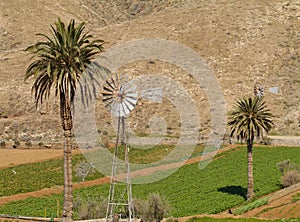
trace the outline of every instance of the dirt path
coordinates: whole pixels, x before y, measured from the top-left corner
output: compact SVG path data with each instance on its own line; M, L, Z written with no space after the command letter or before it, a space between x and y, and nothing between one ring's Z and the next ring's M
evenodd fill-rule
M51 159L59 158L63 157L63 150L61 149L0 149L0 169L3 168L19 165L45 161ZM72 152L75 154L79 154L81 151L77 149Z

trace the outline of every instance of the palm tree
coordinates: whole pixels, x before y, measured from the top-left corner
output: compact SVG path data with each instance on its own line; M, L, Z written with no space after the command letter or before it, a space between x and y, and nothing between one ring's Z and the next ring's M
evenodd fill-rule
M266 108L265 103L262 98L257 97L251 98L242 98L237 101L235 109L229 113L229 119L228 124L231 128L231 132L230 136L236 135L238 140L245 140L247 143L248 170L248 179L247 196L247 200L251 200L253 198L254 194L253 169L253 142L255 137L259 137L263 135L263 129L267 132L272 128L273 124L272 119L273 115L269 112L270 110Z
M85 23L81 23L76 25L74 20L71 20L67 26L58 18L55 24L55 27L51 26L51 36L40 34L36 34L46 39L45 41L40 41L30 46L25 50L33 54L34 61L26 69L25 80L31 77L35 78L32 88L35 98L36 106L43 102L43 100L48 98L53 88L55 96L59 96L60 104L60 108L61 124L64 131L65 144L64 147L64 194L63 221L67 222L72 221L73 208L72 185L72 164L71 160L72 156L72 110L76 88L79 83L80 86L80 79L86 74L84 71L91 63L94 56L103 50L103 40L89 40L94 37L88 33L84 33Z

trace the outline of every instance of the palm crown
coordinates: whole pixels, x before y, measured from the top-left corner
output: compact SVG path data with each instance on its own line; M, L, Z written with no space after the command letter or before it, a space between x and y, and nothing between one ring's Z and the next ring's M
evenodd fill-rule
M32 87L37 105L50 95L51 88L54 87L56 97L59 93L62 104L63 103L68 101L73 102L77 84L79 81L84 70L91 62L94 55L103 50L102 46L104 42L101 40L89 41L93 36L87 33L83 34L85 23L81 23L77 26L75 26L75 21L71 20L67 28L64 24L59 18L55 24L55 28L51 25L51 30L52 38L49 37L43 34L38 34L38 35L46 38L46 41L37 42L37 43L27 48L26 50L34 54L37 59L28 66L25 76L25 80L32 76L36 79Z
M256 97L254 98L243 98L237 101L236 105L235 110L229 113L229 120L228 124L231 128L231 132L230 136L236 134L238 139L243 140L248 140L253 141L256 136L261 136L264 129L267 133L271 128L273 124L271 118L274 116L269 112L270 110L266 108L265 103L262 98Z

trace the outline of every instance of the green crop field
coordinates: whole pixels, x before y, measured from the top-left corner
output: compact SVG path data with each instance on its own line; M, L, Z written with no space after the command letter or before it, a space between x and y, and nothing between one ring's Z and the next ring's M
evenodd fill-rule
M59 185L63 185L63 159L62 158L58 159L54 159L43 162L39 162L30 164L26 164L7 168L0 170L0 197L12 195L20 193L24 193L34 191ZM130 153L130 161L138 163L146 163L153 162L162 158L166 156L173 148L173 146L158 146L153 149L132 149ZM82 154L78 155L73 155L72 161L73 167L73 182L77 182L81 179L76 176L76 165L81 161L85 160L85 158ZM94 173L90 173L85 179L86 181L93 180L104 176L97 171ZM193 155L195 156L203 151L204 147L200 145L195 147ZM119 153L124 155L124 152L119 152Z
M228 152L219 156L216 160L212 162L205 168L200 170L197 164L186 165L180 168L177 172L162 180L149 184L133 185L133 197L144 198L150 193L159 193L166 197L171 207L170 214L176 217L195 215L203 213L212 214L220 212L241 204L245 202L247 179L247 155L245 147L241 147L232 152ZM264 195L277 190L281 188L279 183L280 173L276 166L277 162L287 159L297 163L300 153L300 148L280 147L254 147L254 174L255 190L257 197ZM46 210L49 217L51 208L55 212L57 207L57 202L62 203L62 195L52 195L52 196L40 198L33 198L16 202L12 202L0 207L0 214L6 214L30 216L43 216ZM87 198L100 197L104 200L107 196L109 187L107 183L106 185L92 187L74 190L74 196L83 196Z
M54 159L43 162L39 162L30 164L26 164L13 167L6 168L0 170L0 197L12 195L20 193L24 193L51 187L59 185L63 185L63 158L59 159ZM73 169L73 181L77 183L80 178L76 177L75 167L79 162L84 160L84 155L74 155L72 159ZM96 172L87 176L86 180L91 180L99 178L104 176L98 172Z

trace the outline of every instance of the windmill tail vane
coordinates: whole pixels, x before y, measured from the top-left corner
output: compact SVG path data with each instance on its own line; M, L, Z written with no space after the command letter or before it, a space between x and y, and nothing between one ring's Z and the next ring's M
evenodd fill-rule
M254 89L254 95L259 97L263 97L264 93L265 92L263 87L261 86L256 86L255 84ZM268 87L268 92L275 94L278 94L278 87L270 87L269 89Z

